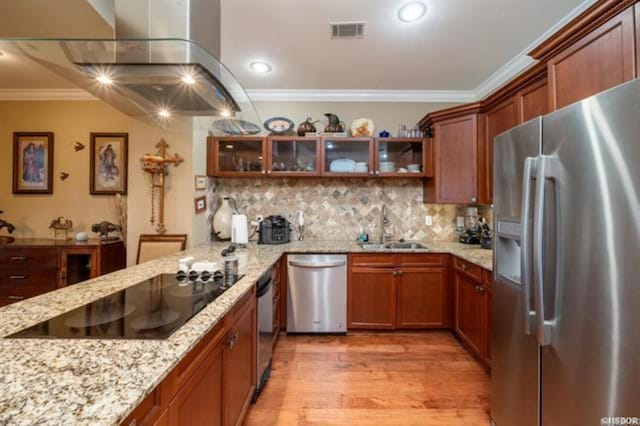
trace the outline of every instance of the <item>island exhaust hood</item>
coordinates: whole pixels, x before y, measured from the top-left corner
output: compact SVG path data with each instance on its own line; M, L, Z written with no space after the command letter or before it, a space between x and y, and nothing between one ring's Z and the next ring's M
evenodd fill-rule
M260 121L256 111L245 90L233 75L210 51L219 54L219 25L202 17L220 15L215 1L203 2L188 0L166 0L150 2L134 2L115 0L115 39L0 39L2 49L24 56L126 114L135 117L149 117L164 128L169 128L173 117L186 116L237 118L255 123Z

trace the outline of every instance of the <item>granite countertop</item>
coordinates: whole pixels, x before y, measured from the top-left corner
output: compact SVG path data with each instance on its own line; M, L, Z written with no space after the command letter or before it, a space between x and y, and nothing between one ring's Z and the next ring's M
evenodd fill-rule
M177 364L255 283L260 276L286 252L365 252L354 242L339 242L305 241L276 246L260 246L253 244L235 252L240 261L240 272L246 276L165 340L18 339L0 339L0 424L116 424L127 416L169 373ZM190 249L184 252L151 261L1 308L0 313L0 336L6 336L162 273L172 273L176 271L179 258L189 254L197 259L219 260L221 250L228 244L217 243L210 246ZM453 254L491 270L491 251L456 243L426 242L427 250L416 250ZM383 250L387 252L407 252L407 250Z

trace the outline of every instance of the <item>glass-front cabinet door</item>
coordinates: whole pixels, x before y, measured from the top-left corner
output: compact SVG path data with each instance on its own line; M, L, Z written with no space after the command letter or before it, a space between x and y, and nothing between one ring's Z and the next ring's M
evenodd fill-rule
M225 137L209 138L208 145L207 171L209 176L258 176L266 174L266 137L242 137Z
M320 138L278 136L280 137L268 137L268 153L267 174L278 176L317 176L320 172Z
M427 175L428 168L426 160L427 140L414 138L377 138L375 143L376 159L376 168L375 172L376 176L423 177Z
M372 176L374 172L373 139L369 138L322 138L322 149L323 163L322 174L334 176Z

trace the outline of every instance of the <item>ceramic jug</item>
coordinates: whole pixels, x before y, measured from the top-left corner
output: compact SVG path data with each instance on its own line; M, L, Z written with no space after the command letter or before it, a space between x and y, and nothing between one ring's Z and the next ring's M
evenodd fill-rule
M318 122L316 121L312 121L312 117L308 117L304 122L300 123L297 130L298 135L302 137L306 135L306 133L312 133L317 131L315 126L313 125Z
M234 211L229 202L230 198L228 197L224 197L220 206L217 210L213 218L213 230L214 234L218 240L228 240L231 238L232 218Z
M330 113L323 114L328 118L328 125L326 126L324 131L328 133L339 133L344 132L344 123L340 121L339 117L337 115Z

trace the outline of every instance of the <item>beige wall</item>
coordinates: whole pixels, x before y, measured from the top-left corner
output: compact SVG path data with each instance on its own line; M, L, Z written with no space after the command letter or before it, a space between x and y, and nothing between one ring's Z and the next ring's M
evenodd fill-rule
M309 116L316 120L321 120L316 126L319 131L323 131L327 121L323 113L336 113L345 124L348 130L352 121L357 118L371 118L374 122L376 135L382 130L388 130L393 136L397 134L399 124L405 124L409 127L415 125L426 113L455 105L444 103L411 103L359 102L256 102L255 105L262 121L275 116L283 116L292 119L297 126Z
M155 153L155 146L163 137L170 146L170 153L177 152L186 159L179 167L171 169L166 182L165 223L169 233L186 233L190 244L193 240L194 231L193 220L193 157L192 128L190 124L182 126L180 132L167 132L157 127L126 116L104 103L97 101L41 102L0 102L0 209L5 211L2 217L17 227L13 235L19 238L50 238L52 234L48 227L51 220L60 215L74 221L73 234L82 231L90 232L91 224L104 220L114 221L111 210L111 197L89 195L90 132L129 132L128 221L128 260L130 264L135 262L139 233L154 233L154 227L150 223L150 180L140 169L139 158L146 153ZM52 195L21 195L12 193L12 144L14 131L54 131L54 189ZM77 140L86 145L84 150L75 152L72 147ZM64 171L70 174L67 180L61 181L58 176Z
M89 171L90 153L89 133L94 132L127 132L129 119L103 102L0 102L0 209L5 211L3 217L16 226L15 236L28 238L35 237L53 237L48 227L52 219L58 216L63 216L72 220L74 224L73 232L89 231L91 224L103 220L111 220L110 196L94 196L89 194ZM12 194L12 177L13 131L54 131L53 195L30 195ZM73 146L76 141L83 143L86 149L75 152ZM69 172L69 177L63 182L59 177L61 172Z

